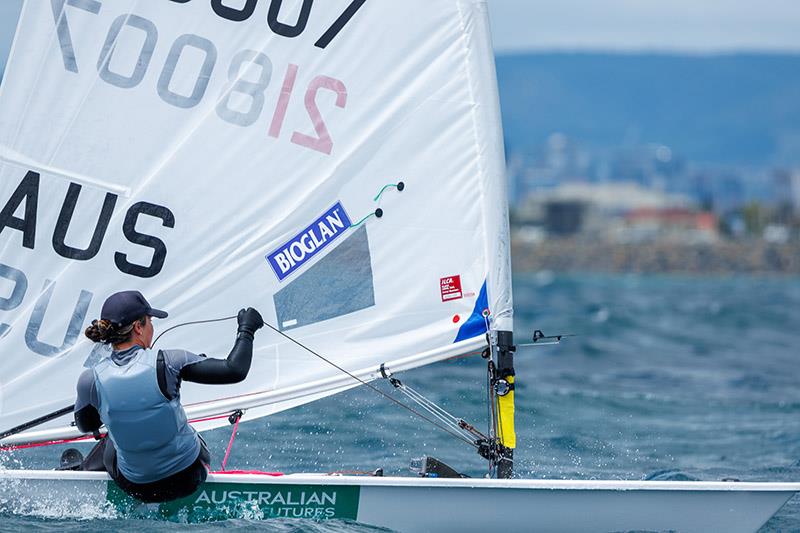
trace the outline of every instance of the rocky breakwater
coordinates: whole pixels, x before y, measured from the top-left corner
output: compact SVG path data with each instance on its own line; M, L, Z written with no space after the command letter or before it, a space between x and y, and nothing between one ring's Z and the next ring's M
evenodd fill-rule
M773 244L760 240L736 241L722 241L711 244L683 244L672 242L616 243L572 238L568 239L549 239L534 243L518 239L512 239L512 261L516 272L547 270L557 271L589 271L635 273L747 274L769 274L800 275L800 243Z

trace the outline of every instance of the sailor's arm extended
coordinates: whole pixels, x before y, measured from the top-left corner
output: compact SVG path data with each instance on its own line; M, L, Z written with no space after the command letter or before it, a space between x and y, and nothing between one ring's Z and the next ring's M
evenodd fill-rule
M77 390L77 397L74 409L74 417L77 429L85 433L92 433L98 430L102 424L99 413L96 408L97 402L97 396L94 375L90 368L82 373L78 381Z
M238 315L238 321L239 325L235 344L226 359L209 358L184 366L180 372L180 377L187 381L206 384L228 384L241 382L245 379L250 369L253 350L254 333L264 325L261 315L254 308L247 308L240 311Z

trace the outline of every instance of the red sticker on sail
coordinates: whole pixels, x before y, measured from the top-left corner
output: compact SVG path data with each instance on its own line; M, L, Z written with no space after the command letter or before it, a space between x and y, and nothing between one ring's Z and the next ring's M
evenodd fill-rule
M439 279L440 283L441 297L443 302L462 298L463 296L460 275L450 276Z

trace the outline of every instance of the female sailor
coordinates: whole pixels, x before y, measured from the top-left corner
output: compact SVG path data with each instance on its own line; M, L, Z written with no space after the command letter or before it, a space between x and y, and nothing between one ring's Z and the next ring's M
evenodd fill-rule
M261 315L253 308L241 309L238 314L238 330L235 344L226 359L210 358L183 350L152 350L153 326L150 318L167 318L166 312L152 308L139 291L126 291L113 294L103 304L100 320L94 320L84 333L91 341L112 345L113 352L79 377L74 415L79 430L97 435L102 424L109 434L90 453L80 466L80 470L106 470L119 486L130 495L144 502L163 502L191 495L206 478L211 457L204 442L188 422L180 401L180 387L183 380L206 384L228 384L243 381L250 370L255 332L264 325Z

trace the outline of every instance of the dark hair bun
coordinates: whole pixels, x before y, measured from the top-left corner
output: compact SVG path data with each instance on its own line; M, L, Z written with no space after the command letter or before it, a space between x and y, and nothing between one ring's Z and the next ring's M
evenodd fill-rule
M110 331L113 327L113 325L109 320L93 320L91 325L85 329L85 336L94 342L100 342L104 343L108 342L108 338Z
M94 342L114 345L124 343L130 341L133 335L134 326L137 322L143 325L146 323L146 316L130 324L124 325L117 324L105 319L93 320L91 325L85 329L85 336Z

